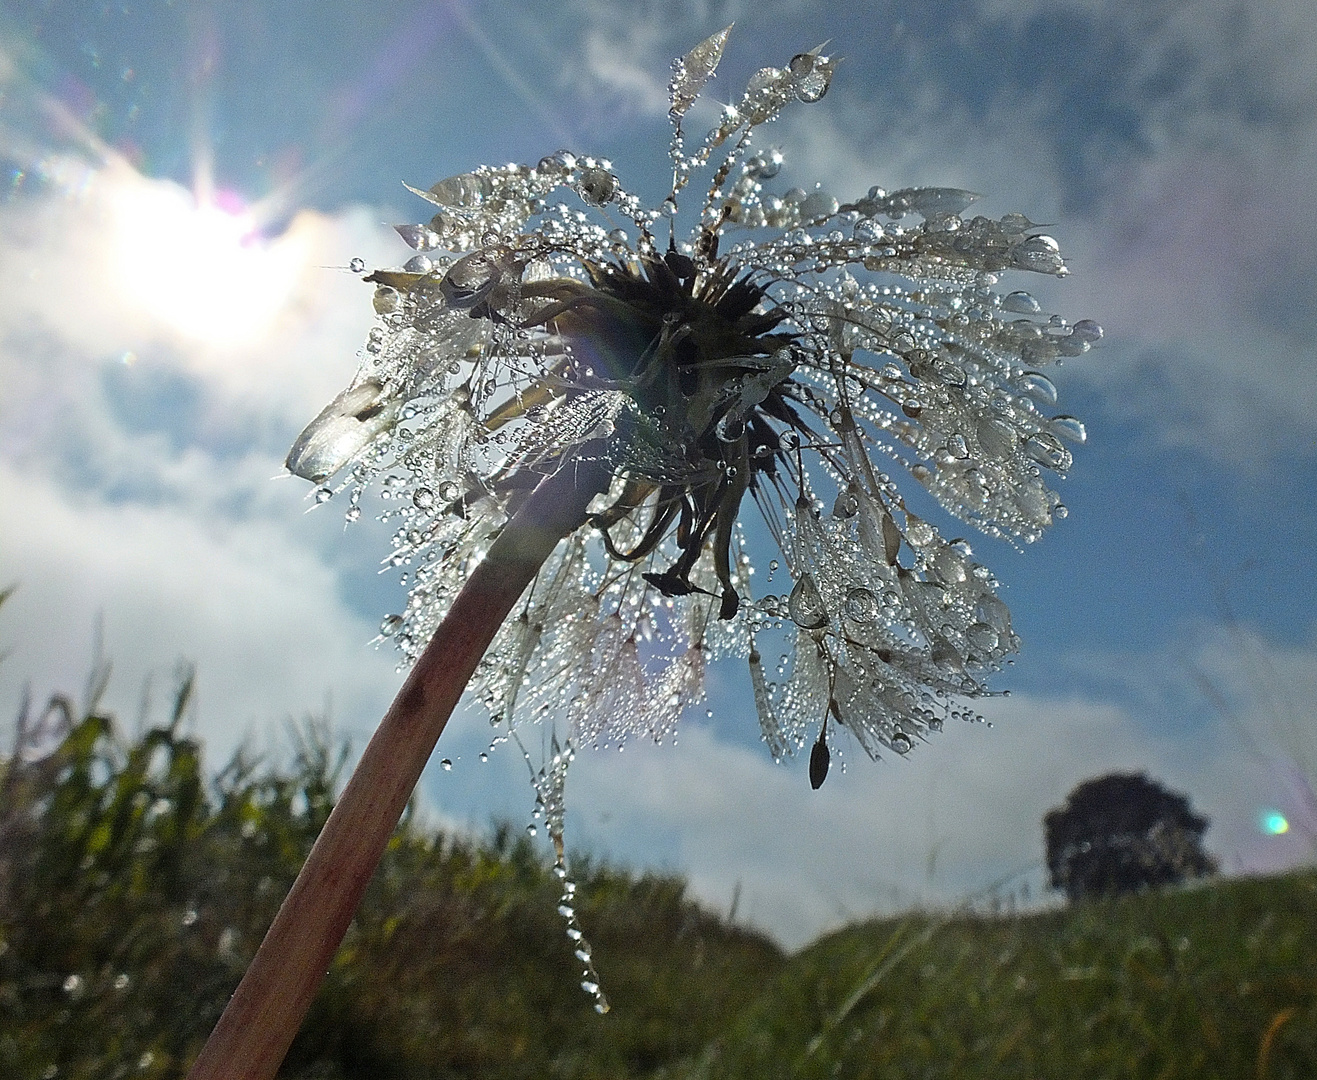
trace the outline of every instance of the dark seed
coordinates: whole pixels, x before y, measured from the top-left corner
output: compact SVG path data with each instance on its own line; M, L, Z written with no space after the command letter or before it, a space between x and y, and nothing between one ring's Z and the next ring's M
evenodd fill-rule
M826 743L826 726L821 732L811 751L809 765L809 776L811 787L816 790L820 788L826 778L830 764L830 752Z

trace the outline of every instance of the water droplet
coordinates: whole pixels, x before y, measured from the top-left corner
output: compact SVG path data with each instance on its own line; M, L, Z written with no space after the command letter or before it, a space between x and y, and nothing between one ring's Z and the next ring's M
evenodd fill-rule
M1053 509L1053 516L1058 519L1065 519L1068 515L1068 509L1063 503L1057 503Z
M1069 469L1073 461L1072 456L1056 437L1047 433L1041 432L1033 435L1025 441L1024 448L1031 459L1052 470L1063 472Z
M727 414L715 424L715 435L721 441L727 443L734 443L738 441L744 436L746 428L744 420L738 416Z
M479 760L483 763L487 763L489 759L489 755L488 752L484 752L482 751L479 755Z
M961 459L968 458L969 454L967 443L964 437L960 432L955 432L947 439L947 450L954 458Z
M198 912L194 909L189 907L185 912L181 920L183 926L190 927L194 925L198 919Z
M449 177L434 184L430 189L430 193L439 204L454 208L471 208L479 205L492 190L492 185L488 178L472 173L465 173Z
M1071 329L1071 335L1091 344L1100 340L1103 336L1103 328L1092 319L1084 319L1076 322Z
M385 617L380 624L380 636L387 637L394 635L402 626L404 621L401 616L394 614Z
M1057 400L1057 388L1048 377L1039 372L1033 371L1026 371L1016 380L1019 387L1023 392L1036 401L1046 405L1054 405Z
M1052 418L1049 424L1051 431L1058 436L1073 442L1081 444L1085 442L1087 437L1085 425L1076 417L1068 415L1059 415Z
M783 155L779 149L771 149L756 154L747 161L745 167L745 172L754 179L761 180L772 179L779 174L783 161Z
M377 314L387 315L399 310L402 306L401 294L395 289L389 286L382 285L376 289L372 299L373 307Z
M859 501L856 495L849 491L844 490L838 494L833 507L832 514L835 519L848 519L854 517L859 511Z
M844 611L846 616L853 621L861 623L867 623L872 621L877 617L880 610L880 605L877 597L872 591L864 587L857 587L850 590L845 598Z
M319 487L314 494L314 501L318 504L323 504L329 501L333 497L334 491L327 487Z
M617 190L617 181L609 171L599 168L589 168L583 171L577 183L577 190L583 200L592 206L603 206L612 199Z
M821 595L811 574L806 572L797 580L788 600L788 612L793 621L801 628L807 630L820 629L828 624L828 615Z
M993 627L984 622L975 622L967 628L965 635L970 644L977 648L990 651L997 647L999 640L999 635Z
M526 830L527 834L533 837L538 834L538 828L533 822L526 825Z
M933 570L944 583L953 585L962 583L968 579L968 571L964 560L953 548L947 547L939 551L933 559Z
M826 192L817 190L808 194L801 204L800 211L802 222L810 222L829 217L837 212L839 205L837 199Z
M1002 298L1001 307L1004 311L1021 314L1035 314L1041 310L1039 302L1029 293L1024 291L1015 291Z
M438 492L441 499L445 502L451 502L459 497L461 489L458 484L452 481L446 481L439 485Z
M427 487L419 487L413 495L413 503L416 508L424 511L432 508L435 504L435 497L433 491Z
M349 269L354 273L362 273L366 268L366 264L364 260L360 258L352 258L349 264Z
M453 767L453 762L448 757L440 760L440 767L445 771L451 771Z
M361 513L360 507L353 505L345 513L345 520L349 523L359 520Z
M910 752L913 747L913 741L904 731L897 731L892 736L890 741L892 749L898 753L904 755Z
M72 995L76 993L82 988L83 982L82 978L76 974L70 974L64 981L62 985L64 992Z
M940 636L934 636L931 645L931 660L940 667L961 671L965 670L963 660L953 646L944 638Z

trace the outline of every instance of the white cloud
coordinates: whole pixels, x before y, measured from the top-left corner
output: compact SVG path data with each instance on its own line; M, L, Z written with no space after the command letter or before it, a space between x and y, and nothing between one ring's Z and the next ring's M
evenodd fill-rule
M1195 807L1213 818L1207 846L1221 855L1226 871L1274 869L1300 861L1307 853L1301 836L1262 837L1256 824L1259 809L1276 806L1275 770L1243 753L1229 732L1211 721L1191 738L1142 723L1116 705L1078 699L1015 698L984 703L995 725L955 725L907 758L873 763L852 747L846 772L835 772L818 792L809 790L801 760L786 769L773 764L764 751L720 741L706 727L687 725L676 747L629 746L625 754L582 753L573 767L569 800L580 823L575 843L643 860L647 845L689 876L694 895L725 911L740 885L740 916L794 947L849 919L915 905L950 906L1043 858L1041 817L1081 781L1109 771L1141 771L1190 796ZM1037 888L1042 878L1036 869L1029 877Z
M0 688L6 722L14 715L21 680L30 680L38 702L47 692L75 690L88 670L94 617L103 613L106 653L115 666L110 701L125 719L132 717L145 678L154 674L157 692L164 695L171 668L178 658L199 661L197 732L207 741L208 760L216 766L249 734L262 749L278 744L267 736L284 719L323 709L328 701L340 727L360 737L387 702L398 682L391 656L368 648L372 623L346 607L334 573L275 521L232 524L169 508L106 504L95 498L72 495L29 475L0 466L0 500L25 512L2 517L0 540L5 577L20 587L0 613L0 633L13 647Z
M134 266L119 211L126 197L140 212L134 227L150 231L153 205L176 231L189 223L186 192L113 163L91 173L79 190L26 197L0 208L0 286L6 294L0 327L0 499L10 510L0 517L0 581L21 586L0 614L0 638L15 648L0 674L0 716L13 717L24 679L38 696L79 686L88 669L92 621L103 612L107 653L116 665L110 700L131 717L146 674L165 677L180 657L200 663L198 731L209 742L211 761L224 757L245 734L273 731L283 719L326 707L360 746L398 683L393 656L367 647L379 617L355 612L344 594L343 555L379 556L369 526L344 537L333 507L305 518L304 484L272 482L291 436L348 380L371 317L368 291L345 267L353 255L392 263L401 248L361 207L333 217L303 212L278 239L245 241L229 236L147 237L160 265ZM177 312L192 287L222 303L228 283L211 277L206 259L277 290L261 317L236 335L219 334L208 320L226 317L223 307ZM168 283L157 297L134 271ZM242 309L255 301L241 293L226 297Z
M1075 273L1063 283L1017 273L1011 287L1031 289L1046 306L1073 319L1090 316L1107 328L1108 340L1097 353L1067 365L1066 374L1100 389L1113 415L1137 420L1165 444L1185 447L1253 473L1274 457L1312 448L1317 425L1317 227L1302 209L1317 193L1317 40L1310 18L1295 5L1263 10L1227 2L1148 6L1075 3L1061 6L1091 14L1094 41L1118 41L1131 69L1113 91L1112 109L1126 108L1140 126L1128 144L1085 153L1083 177L1077 177L1057 132L1067 121L1063 82L1012 83L972 112L948 89L936 55L911 47L912 79L899 98L847 83L844 64L831 94L818 106L788 110L778 136L784 142L791 184L822 180L839 198L852 197L869 186L950 185L983 192L983 213L1023 212L1036 221L1051 222ZM1058 5L985 7L985 18L1019 20L1059 17ZM1085 195L1078 210L1077 178L1099 196Z

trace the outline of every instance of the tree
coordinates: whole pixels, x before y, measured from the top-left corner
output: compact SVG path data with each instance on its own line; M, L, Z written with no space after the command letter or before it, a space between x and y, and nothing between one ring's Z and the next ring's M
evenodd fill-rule
M1217 860L1201 847L1209 819L1193 813L1187 796L1171 791L1143 774L1110 774L1083 782L1070 793L1064 806L1051 809L1044 818L1050 887L1064 892L1071 902L1091 896L1116 895L1176 884L1188 878L1210 875L1218 870Z

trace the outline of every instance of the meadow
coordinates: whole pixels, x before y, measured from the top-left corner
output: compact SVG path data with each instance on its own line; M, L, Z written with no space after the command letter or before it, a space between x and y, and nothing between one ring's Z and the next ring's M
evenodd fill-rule
M1007 914L917 912L847 927L789 956L766 937L692 901L679 878L630 871L578 858L570 869L579 886L577 910L613 1008L596 1016L557 908L561 884L521 830L502 825L479 839L426 830L410 814L400 826L280 1076L312 1078L542 1078L992 1077L1311 1078L1317 1065L1317 871L1266 879L1218 879L1186 889ZM0 1075L17 1080L180 1077L213 1025L330 810L347 752L314 720L290 729L295 752L281 765L237 757L212 774L184 729L192 682L180 684L169 720L130 738L97 706L104 676L93 679L84 708L61 696L24 717L25 739L0 772ZM41 756L30 751L43 734L57 743Z

